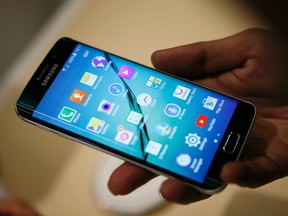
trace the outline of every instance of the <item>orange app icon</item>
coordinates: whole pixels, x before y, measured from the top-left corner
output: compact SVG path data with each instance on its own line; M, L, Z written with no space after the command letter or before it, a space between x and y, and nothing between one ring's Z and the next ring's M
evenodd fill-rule
M83 103L87 95L87 92L82 91L78 89L75 89L69 99L74 102L81 104Z

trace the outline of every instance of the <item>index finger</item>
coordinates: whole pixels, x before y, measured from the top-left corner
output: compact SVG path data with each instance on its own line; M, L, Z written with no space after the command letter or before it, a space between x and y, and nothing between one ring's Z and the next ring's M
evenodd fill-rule
M194 78L200 76L210 75L233 69L242 66L247 58L247 54L251 48L251 37L260 30L252 29L232 36L217 40L205 42L199 42L168 49L156 51L152 55L151 59L153 64L156 68L188 78Z
M115 195L124 195L128 194L146 183L157 175L145 169L135 165L128 162L125 162L121 165L112 173L108 182L108 187L111 193Z

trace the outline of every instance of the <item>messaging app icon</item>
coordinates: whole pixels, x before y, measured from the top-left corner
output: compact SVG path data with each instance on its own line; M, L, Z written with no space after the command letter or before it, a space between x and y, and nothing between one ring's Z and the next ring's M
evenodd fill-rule
M85 72L80 81L82 83L89 86L93 86L95 83L98 77L97 75L87 72Z
M105 121L103 121L99 119L92 117L89 122L86 128L88 130L98 134L100 133L105 124Z
M59 115L58 114L58 118L67 122L72 122L72 121L75 116L77 112L77 111L68 107L64 106L61 111Z

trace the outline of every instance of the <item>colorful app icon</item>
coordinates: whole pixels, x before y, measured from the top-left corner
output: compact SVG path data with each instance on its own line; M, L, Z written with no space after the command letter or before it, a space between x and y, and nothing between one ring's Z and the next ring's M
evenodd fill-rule
M189 154L180 154L176 159L177 164L182 167L186 167L189 166L192 160Z
M147 93L143 93L137 96L137 103L141 106L146 106L150 105L152 101L152 97L148 94Z
M149 87L156 89L159 88L160 84L161 84L162 80L153 76L150 76L147 82L146 81L146 86Z
M117 141L123 144L128 145L129 145L134 135L134 133L130 131L123 129L124 130L119 130L115 138L115 141Z
M95 83L98 77L97 75L87 72L85 72L80 81L82 83L89 86L93 86Z
M92 62L92 66L96 68L103 68L107 65L107 61L104 57L100 56L97 56L93 58L91 64Z
M92 117L89 122L87 126L86 125L86 129L95 133L99 134L104 126L105 125L105 121L103 121L99 119Z
M126 121L131 123L137 125L139 124L143 116L142 114L134 111L130 111L129 115L127 116Z
M75 116L77 112L77 111L68 107L64 106L61 111L59 115L58 114L58 118L67 122L72 122L72 121Z
M193 133L189 133L186 137L185 135L185 144L186 144L190 147L199 147L197 146L201 144L201 137L199 136L195 133L191 134Z
M177 85L176 89L174 91L173 96L180 99L185 100L186 100L189 95L190 91L191 91L190 89L180 85Z
M81 91L83 90L75 89L71 95L69 99L74 102L81 104L83 103L87 95L87 92Z
M158 143L154 141L150 140L147 145L145 149L145 152L151 154L155 156L159 156L157 155L159 154L162 147L162 144Z
M167 104L164 110L164 113L168 116L174 118L178 117L180 114L181 110L180 106L176 105L178 104L168 103L170 104Z
M157 133L162 136L166 136L170 134L172 132L172 128L168 123L164 122L161 122L157 124L155 128Z
M100 112L105 113L108 115L110 115L112 111L115 106L115 103L112 103L104 99L103 99L99 105L97 110Z
M127 66L122 66L119 71L118 74L118 76L128 79L130 79L133 75L135 71L136 70Z
M124 87L120 84L118 83L114 83L109 86L109 90L110 94L116 96L121 95L124 91Z
M201 128L204 128L206 125L208 121L208 117L204 115L200 114L197 119L195 123L195 125Z
M214 110L215 107L217 103L218 99L217 99L213 97L209 96L203 100L203 107L208 109L210 110Z

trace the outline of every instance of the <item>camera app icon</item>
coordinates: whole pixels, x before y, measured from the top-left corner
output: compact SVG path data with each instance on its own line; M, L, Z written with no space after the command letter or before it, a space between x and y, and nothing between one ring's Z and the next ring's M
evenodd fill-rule
M115 106L115 103L110 102L107 100L103 99L99 105L97 110L100 112L105 113L108 115L110 115L113 110Z

